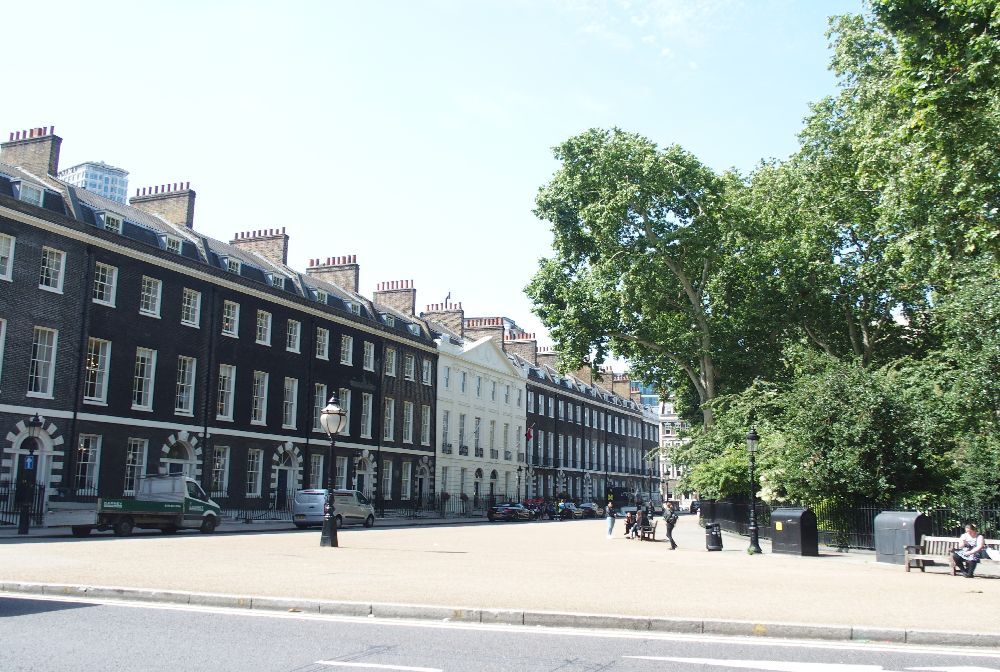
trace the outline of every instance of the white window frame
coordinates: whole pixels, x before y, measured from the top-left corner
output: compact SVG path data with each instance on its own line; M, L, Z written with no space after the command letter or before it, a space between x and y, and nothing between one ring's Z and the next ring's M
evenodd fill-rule
M314 383L313 398L312 431L321 433L325 431L322 426L320 419L322 409L326 405L328 397L327 391L328 389L326 383Z
M421 445L427 446L431 445L431 405L421 405Z
M317 327L316 332L316 345L315 358L329 361L329 339L330 333L329 329L322 327Z
M175 414L187 417L193 416L197 383L197 358L181 355L178 356L176 388L175 391ZM189 390L187 397L188 401L188 407L182 406L183 392L185 388ZM183 373L187 373L187 380L182 379ZM185 362L189 364L189 367L184 367Z
M156 318L160 318L160 311L162 296L162 282L158 279L147 276L142 276L140 290L139 313L142 315ZM147 290L155 290L151 295Z
M297 424L298 378L285 377L283 388L282 423L282 427L288 429L295 429Z
M495 402L497 397L497 381L491 381L491 401Z
M4 318L0 318L0 382L2 382L2 370L4 358L3 359L5 342L7 320ZM0 389L2 389L2 385L0 385Z
M170 236L165 236L165 247L166 251L179 255L181 254L182 247L182 242L180 239Z
M33 331L31 358L29 362L29 376L27 397L31 397L53 399L54 374L57 358L58 339L59 331L45 327L34 326ZM49 349L49 360L36 359L39 342L38 336L42 332L46 332L52 335L51 346L44 346ZM32 389L32 379L45 381L44 389ZM44 377L38 374L38 369L42 366L46 367Z
M112 344L110 341L89 336L87 347L87 356L85 364L85 377L83 402L93 404L106 405ZM88 395L88 389L93 385L96 393ZM99 347L99 352L94 352L95 344ZM95 375L95 381L91 382L91 374Z
M301 336L301 322L293 319L288 319L286 327L286 351L300 354Z
M365 341L363 343L363 369L367 371L374 371L375 359L375 347L373 342Z
M228 496L231 450L229 446L215 446L213 449L213 458L211 467L210 496L215 497L224 497ZM221 477L218 476L221 470Z
M349 335L345 334L341 336L340 362L342 365L353 366L353 337Z
M126 496L133 496L137 493L139 479L145 475L148 447L148 439L130 437L127 442L125 459L124 489L122 493Z
M339 434L341 435L350 436L351 412L351 402L352 396L350 388L340 388L339 393L339 399L341 407L345 412L344 421L343 425Z
M228 300L224 300L223 311L221 323L221 333L226 336L238 338L240 310L240 303Z
M12 281L12 272L15 248L16 246L16 237L12 236L8 234L0 233L0 259L3 263L0 267L0 280L8 281Z
M255 370L253 373L253 382L251 390L251 417L250 422L254 425L266 425L267 417L267 408L269 385L269 372Z
M136 348L135 367L133 379L132 410L152 411L155 386L157 351L153 349L140 346ZM140 358L144 354L148 362L144 365L148 370L148 376L140 378L139 370L140 364ZM137 395L140 391L140 380L144 381L143 385L144 391L142 400L137 400Z
M42 246L40 274L38 287L43 290L55 293L62 294L65 274L66 254L64 251L46 246ZM58 255L57 262L58 268L54 269L47 264L48 260L52 259L51 254ZM48 281L54 280L55 284L45 284L46 276L46 271L48 271Z
M382 498L392 500L392 462L388 459L383 459L382 465L381 482L380 487Z
M271 346L271 333L272 315L270 312L258 309L256 319L255 343L268 346Z
M482 376L477 374L476 381L476 397L481 399L482 395Z
M257 497L261 496L262 490L261 490L263 470L263 450L259 448L249 448L247 454L247 467L246 472L247 478L245 495L251 497Z
M396 372L397 352L395 348L385 348L385 376L396 377Z
M361 425L360 434L361 438L372 438L372 430L373 418L372 414L373 404L373 395L370 393L362 393L361 418Z
M41 188L23 181L21 181L19 187L18 199L24 202L41 207L44 199L44 189ZM33 198L28 198L29 193Z
M450 389L451 366L444 366L444 389Z
M182 325L200 329L201 292L188 288L183 288L182 294L181 313L181 317L180 321ZM189 307L193 313L193 319L186 319L185 314Z
M395 401L392 397L384 399L383 424L383 441L393 442L394 438L395 414Z
M412 462L408 461L401 462L401 500L405 501L411 499L412 471Z
M123 219L116 215L109 213L104 213L104 230L116 234L121 235L123 228Z
M241 274L242 264L240 260L233 258L226 258L226 267L227 271L238 275Z
M236 371L236 365L222 363L219 367L216 390L217 394L216 419L222 421L233 421L234 415L234 402ZM227 382L226 386L223 382Z
M326 476L324 468L325 456L320 453L310 455L310 486L314 489L325 487L325 478Z
M415 381L415 356L409 353L405 355L404 364L404 379L408 381Z
M96 262L95 264L93 289L92 294L92 301L97 304L111 307L115 307L116 303L116 296L118 268L109 264L101 262ZM100 298L97 296L99 287L103 288L108 298Z
M422 374L422 383L425 385L432 385L432 370L431 361L426 358L421 358Z
M414 408L414 404L409 401L403 401L403 443L408 444L413 444L413 424L414 416L413 412Z
M467 389L467 372L463 371L460 374L460 393L465 394Z
M338 456L336 459L336 480L335 485L336 489L346 489L347 483L347 479L348 461L346 456Z
M94 434L80 434L78 441L75 458L75 466L73 472L73 487L78 490L92 490L96 492L99 486L101 449L102 445L102 436ZM89 444L86 450L92 458L85 461L81 458L85 441ZM89 467L85 474L81 475L81 467ZM84 480L81 486L81 476Z

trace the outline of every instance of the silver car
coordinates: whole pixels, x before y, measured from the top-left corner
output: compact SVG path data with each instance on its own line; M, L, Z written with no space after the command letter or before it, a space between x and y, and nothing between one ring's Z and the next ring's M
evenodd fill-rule
M367 527L373 527L375 520L375 512L371 501L361 492L354 490L338 490L333 491L334 513L338 529L347 524L361 524ZM295 492L293 508L293 522L300 530L315 525L323 525L323 510L327 489L306 489Z

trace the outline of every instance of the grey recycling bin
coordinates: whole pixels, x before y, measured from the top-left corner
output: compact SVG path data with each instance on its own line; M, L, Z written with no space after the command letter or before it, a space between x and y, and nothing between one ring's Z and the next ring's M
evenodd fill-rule
M706 523L705 527L706 533L706 547L708 551L719 551L723 550L723 546L721 534L721 525L718 523Z
M772 553L780 553L804 556L818 556L818 535L817 520L813 510L806 508L777 508L771 512L771 537Z
M901 565L905 563L904 556L905 546L920 544L922 536L931 534L931 518L919 512L909 512L887 511L878 514L874 520L874 529L876 556L876 561Z

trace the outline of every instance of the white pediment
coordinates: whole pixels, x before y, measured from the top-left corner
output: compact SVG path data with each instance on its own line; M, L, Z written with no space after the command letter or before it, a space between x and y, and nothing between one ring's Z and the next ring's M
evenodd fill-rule
M507 356L491 337L487 336L472 343L468 343L461 358L469 363L507 375L520 376L519 370L512 364Z

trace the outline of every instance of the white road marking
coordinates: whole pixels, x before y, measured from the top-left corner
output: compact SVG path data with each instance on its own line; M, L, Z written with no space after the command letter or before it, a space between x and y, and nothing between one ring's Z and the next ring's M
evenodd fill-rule
M905 668L908 670L928 672L1000 672L1000 670L993 668L989 668L974 666L949 666L945 667L915 667Z
M734 660L698 658L640 656L622 656L625 658L667 662L687 663L687 664L758 670L773 672L887 672L881 665L862 665L815 663L788 661Z
M646 631L627 631L584 628L564 628L516 625L484 624L404 619L375 619L371 617L356 617L327 614L258 610L191 605L63 596L0 592L0 597L16 599L82 603L127 608L185 611L244 617L304 620L375 625L387 627L423 628L516 633L520 635L560 636L657 641L674 641L734 644L770 648L796 648L938 655L942 656L987 658L1000 660L1000 654L994 649L976 649L969 647L955 647L906 644L874 644L863 642L777 639L777 638L683 634Z
M316 661L315 664L330 666L354 668L370 669L393 670L407 672L443 672L440 668L432 668L390 665L363 663L332 661Z

